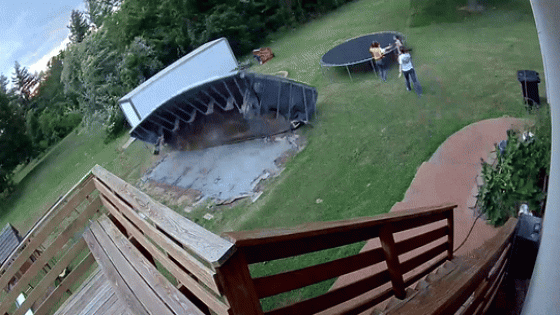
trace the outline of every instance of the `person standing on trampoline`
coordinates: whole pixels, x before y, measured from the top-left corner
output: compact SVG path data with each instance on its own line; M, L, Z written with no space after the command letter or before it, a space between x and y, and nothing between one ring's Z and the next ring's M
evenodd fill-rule
M387 80L387 70L384 58L385 56L385 51L387 48L381 48L379 42L375 41L371 44L371 45L369 50L372 55L379 72L382 81L386 82Z
M415 91L419 97L422 93L422 89L416 75L409 52L409 50L402 46L398 59L399 65L399 78L404 73L406 83L406 87L407 91L411 91L411 81Z

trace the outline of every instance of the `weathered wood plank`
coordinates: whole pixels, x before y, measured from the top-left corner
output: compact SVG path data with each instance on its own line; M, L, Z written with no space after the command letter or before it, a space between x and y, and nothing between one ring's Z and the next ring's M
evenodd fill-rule
M140 315L150 315L144 307L138 300L132 291L116 269L109 258L108 255L98 241L91 229L87 229L83 236L88 246L95 258L104 274L113 288L118 288L118 290L114 289L119 299L130 311L130 313Z
M3 264L6 259L10 257L13 252L17 249L20 243L20 239L19 234L15 228L9 223L7 223L0 233L0 264Z
M175 260L179 262L198 279L219 295L220 291L216 283L215 276L215 272L202 264L196 259L150 224L136 212L120 199L112 194L110 190L101 183L96 183L98 189L103 195L105 206L126 229L130 233L153 255L157 255L160 251L142 236L146 235L158 243L158 245L171 255ZM136 232L139 228L141 233Z
M142 233L135 228L114 206L114 205L108 202L104 195L102 198L105 206L113 216L115 216L123 225L138 241L141 244L151 252L155 259L156 259L181 283L185 285L191 291L200 299L214 311L218 314L228 314L229 306L220 301L219 299L208 291L194 279L187 274L184 270L171 260L154 245L143 237ZM163 244L162 240L157 242L159 245ZM182 251L181 249L174 253ZM217 287L216 283L213 287ZM176 257L181 257L180 255Z
M301 239L291 240L281 240L274 242L237 247L239 250L243 251L249 264L285 258L327 249L350 244L374 238L378 236L378 230L374 228L368 229L358 229L354 232L350 231L346 231L339 233L333 232L333 234L310 236Z
M309 223L289 228L266 229L249 231L229 232L223 233L223 236L228 238L239 247L245 247L279 242L289 240L298 240L321 235L329 235L334 233L355 232L364 229L369 229L396 222L402 223L403 218L407 218L411 221L420 220L425 217L432 217L436 215L445 213L456 207L456 205L446 205L444 206L430 207L407 210L392 213L382 214L375 217L367 217L327 222L317 222Z
M351 299L371 290L376 287L380 286L390 281L389 271L385 270L366 278L328 292L326 294L322 295L284 307L267 312L265 314L270 315L293 314L303 315L308 314L313 314L327 309Z
M92 170L93 174L103 183L109 187L113 192L122 198L127 202L137 211L148 217L163 230L187 248L214 266L219 266L232 255L234 248L233 244L208 231L161 204L154 201L144 193L97 165Z
M443 257L436 261L425 269L424 269L420 272L417 273L412 276L405 279L405 287L411 286L412 285L422 278L430 273L436 269L445 262L447 261L447 256Z
M266 297L293 290L336 277L358 270L385 260L384 252L382 248L376 248L351 256L339 259L333 261L296 270L253 279L255 287L260 299Z
M406 295L403 276L404 272L400 264L397 251L395 245L393 234L393 228L392 224L388 224L380 227L380 236L379 236L381 243L385 256L388 269L394 292L396 297L402 300Z
M105 314L110 315L114 314L127 315L137 315L130 312L123 303L114 303L107 311Z
M230 314L257 315L261 315L263 314L259 299L249 272L247 263L241 252L236 251L223 265L217 268L218 277L224 290L224 294L230 305Z
M398 255L405 253L417 248L421 247L441 238L449 234L449 229L447 226L443 226L443 227L424 233L396 243L395 245L396 251Z
M5 288L8 283L21 267L44 241L49 234L59 225L61 221L95 189L93 181L88 177L85 183L80 183L81 190L75 195L60 209L56 207L51 210L48 214L44 216L40 223L35 226L24 238L18 247L4 263L0 269L0 288ZM61 205L63 200L56 204Z
M498 274L502 272L503 268L507 262L508 261L509 253L512 248L512 244L510 243L504 250L501 256L490 271L487 277L490 282L494 281L497 275Z
M452 210L448 213L447 222L447 226L449 230L448 235L448 241L449 245L448 250L448 260L452 260L453 259L454 249L454 210Z
M75 221L66 228L55 240L33 263L23 276L18 281L9 293L5 296L4 301L15 301L16 298L23 290L52 257L59 252L63 245L67 243L69 239L75 235L75 233L83 229L85 222L89 219L92 214L96 212L101 204L100 198L96 198L86 209L86 210L77 217ZM3 303L0 307L0 315L8 309L2 305L7 303ZM4 279L4 275L3 277L0 279Z
M448 209L450 210L442 213L436 213L432 215L428 216L417 217L417 218L412 217L404 218L396 224L395 223L393 233L397 233L403 231L415 228L436 222L446 220L449 212L454 210Z
M392 288L388 288L377 294L373 296L361 299L356 303L352 303L341 309L337 308L333 310L327 310L321 313L323 315L357 315L362 313L380 303L388 299L394 295Z
M57 311L54 315L65 315L69 314L76 315L104 315L125 314L125 312L114 312L110 310L117 305L122 305L101 269L97 268L94 272L70 298Z
M32 292L36 292L39 290L38 294L35 299L33 293L32 293L27 297L26 302L31 301L35 301L46 291L47 286L51 285L58 276L68 265L70 261L66 262L64 260L57 262L57 263L41 281L41 283L47 281L41 290L40 284L34 288ZM81 276L93 262L93 257L87 256L78 266L76 272L71 272L61 284L59 285L60 289L58 292L54 291L49 295L49 298L42 303L44 304L50 297L54 297L58 296L57 300L69 287L75 280L75 278ZM70 226L73 226L74 231L84 226L87 220L95 214L99 209L101 205L100 197L96 197L86 208L73 222ZM58 272L52 274L53 270L61 270ZM68 252L65 257L73 259L75 257L68 257Z
M483 309L481 313L479 314L486 314L492 303L504 278L505 278L505 272L500 272L499 276L496 280L492 287L491 289L490 287L489 293L491 293L489 297L485 297L485 304Z
M484 305L480 304L484 304L492 293L492 291L499 279L498 279L502 274L505 270L508 255L511 248L511 244L509 244L503 252L501 256L491 270L487 276L478 287L474 291L474 295L471 304L467 306L466 311L465 309L464 314L473 314L478 309L482 309Z
M503 226L495 237L485 242L483 246L476 250L467 257L457 257L453 261L460 266L452 272L452 273L438 281L437 284L430 286L428 294L417 295L399 307L389 311L387 314L398 314L402 315L411 314L453 314L469 297L487 275L511 241L517 221L516 219L510 218L507 223Z
M449 244L445 242L418 255L408 260L401 263L401 269L402 275L410 271L428 261L434 258L443 252L447 251Z
M455 206L448 206L435 209L431 208L422 211L414 210L380 215L374 218L362 218L330 222L319 222L311 223L292 228L259 230L254 231L232 232L223 233L223 236L234 242L238 249L242 249L249 264L253 263L278 259L349 244L377 237L379 227L398 221L400 226L393 232L400 231L401 224L406 224L410 228L444 219L447 212L452 210Z
M43 295L48 287L53 283L56 278L69 264L73 259L77 256L86 248L86 244L84 240L80 238L80 239L77 243L73 244L71 248L67 251L60 261L43 277L39 283L30 293L23 304L12 314L17 315L23 315L31 307L33 303Z
M170 309L176 314L195 314L204 315L197 307L182 294L166 279L159 272L121 233L106 216L102 216L98 221L112 241L135 271L143 278L146 283L166 305Z
M401 263L401 270L403 274L404 274L419 266L440 254L448 250L449 243L445 242L418 255L408 260Z
M108 284L104 290L99 291L96 296L89 299L89 303L78 313L81 315L101 315L106 313L108 309L110 309L115 303L119 303L117 295Z
M103 289L103 286L109 286L108 282L100 268L96 268L93 272L82 284L76 291L76 292L59 307L55 313L55 315L64 314L77 314L80 312L76 311L84 308L88 301L88 298L96 295L98 291Z
M90 228L99 245L106 254L110 261L110 265L106 266L98 260L98 262L103 269L114 268L115 272L119 273L128 289L123 290L120 285L113 287L117 295L121 290L127 295L129 291L134 295L128 298L136 298L139 303L143 305L144 309L150 314L165 315L173 315L173 313L151 288L151 286L138 273L119 249L117 244L114 243L111 235L101 225L98 221L92 221Z
M214 314L209 307L205 304L186 287L181 283L179 282L176 287L179 291L183 294L192 302L206 315L210 315ZM228 312L224 312L224 314L228 314Z
M95 261L93 256L90 252L79 264L75 269L71 271L68 275L51 294L50 293L46 300L41 303L34 313L36 315L44 315L48 313L60 300L65 292L81 277L85 274L85 273Z

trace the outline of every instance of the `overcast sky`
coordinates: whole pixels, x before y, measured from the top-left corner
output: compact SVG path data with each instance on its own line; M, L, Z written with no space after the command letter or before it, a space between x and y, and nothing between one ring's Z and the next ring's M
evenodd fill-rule
M16 60L32 72L44 70L50 57L56 55L60 49L65 46L69 33L68 26L72 9L84 10L83 0L2 0L0 7L0 73L11 79L13 72L13 67Z

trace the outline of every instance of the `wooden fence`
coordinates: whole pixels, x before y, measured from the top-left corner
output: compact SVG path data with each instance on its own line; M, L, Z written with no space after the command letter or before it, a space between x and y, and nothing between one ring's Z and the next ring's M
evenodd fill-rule
M355 314L364 311L393 296L404 298L406 288L432 271L445 261L453 259L453 206L419 209L381 215L376 217L330 222L317 222L291 228L226 233L219 237L153 200L137 189L97 165L91 172L44 216L28 234L9 260L1 267L0 287L5 288L11 283L8 292L1 297L0 314L23 314L31 307L38 314L52 314L76 289L93 268L100 268L114 286L118 296L139 314L254 314L312 314L331 311L342 304L350 305L334 313ZM309 253L364 241L378 238L380 246L349 256L303 268L255 278L251 276L250 265ZM320 295L264 312L261 306L262 299L342 276L380 263L387 266L363 278ZM40 254L20 277L16 274L38 248ZM353 304L348 301L379 287L381 292ZM16 307L15 300L22 291L27 297L23 305ZM62 279L58 276L66 269L70 273ZM503 258L498 264L503 268ZM143 300L137 296L151 297Z

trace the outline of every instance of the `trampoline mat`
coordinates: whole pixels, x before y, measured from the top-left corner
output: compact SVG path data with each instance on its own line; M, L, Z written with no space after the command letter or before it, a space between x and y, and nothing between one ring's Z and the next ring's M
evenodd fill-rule
M383 48L394 43L393 36L400 36L402 39L402 34L398 32L380 32L377 33L366 35L351 39L333 48L322 56L321 61L322 65L327 66L344 66L358 64L371 60L372 57L369 49L373 41L378 41Z

